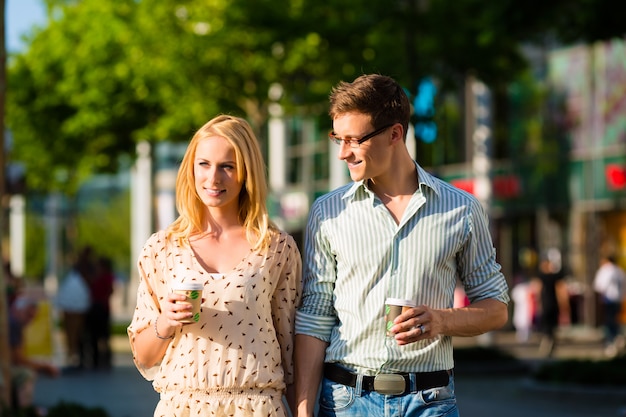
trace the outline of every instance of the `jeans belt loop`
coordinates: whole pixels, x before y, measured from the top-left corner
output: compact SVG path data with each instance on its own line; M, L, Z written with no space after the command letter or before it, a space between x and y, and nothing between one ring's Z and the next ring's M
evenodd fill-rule
M411 373L409 374L410 386L410 391L413 395L414 394L418 392L417 388L416 379L416 375L415 373Z
M362 396L363 388L362 390L363 380L363 374L359 374L361 373L357 374L356 375L355 390L355 394L357 397L361 397Z

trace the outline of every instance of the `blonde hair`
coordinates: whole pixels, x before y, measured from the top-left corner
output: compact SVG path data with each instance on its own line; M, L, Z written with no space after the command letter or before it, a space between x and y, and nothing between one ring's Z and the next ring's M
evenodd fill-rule
M239 219L245 230L247 239L255 250L266 248L276 227L270 220L266 204L267 193L266 170L265 165L256 136L247 121L241 118L220 114L202 126L193 136L188 146L178 171L176 182L176 205L179 216L166 230L166 236L174 238L180 245L188 245L190 235L201 232L207 220L208 212L195 189L194 161L198 143L207 138L217 136L226 139L233 147L235 152L238 178L242 180L243 184L239 197Z

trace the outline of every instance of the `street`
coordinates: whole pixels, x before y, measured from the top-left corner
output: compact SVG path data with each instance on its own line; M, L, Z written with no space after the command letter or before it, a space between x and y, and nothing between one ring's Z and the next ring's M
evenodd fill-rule
M462 417L484 417L495 416L518 417L551 417L555 416L574 417L626 417L626 387L607 389L596 387L551 387L531 380L527 372L506 372L487 366L482 371L480 363L470 367L459 367L456 371L456 386L458 403ZM36 385L35 404L49 408L62 401L78 403L90 407L102 407L109 413L109 417L151 417L159 396L152 389L151 383L143 379L134 366L124 338L119 336L114 343L115 350L114 367L111 371L84 371L68 373L56 379L41 377ZM597 339L597 333L579 331L571 334L560 344L556 352L557 357L598 357L602 349ZM523 345L515 343L513 335L509 332L501 332L495 335L493 342L510 351L515 352L530 364L537 363L535 343ZM476 341L463 339L457 345L466 346Z

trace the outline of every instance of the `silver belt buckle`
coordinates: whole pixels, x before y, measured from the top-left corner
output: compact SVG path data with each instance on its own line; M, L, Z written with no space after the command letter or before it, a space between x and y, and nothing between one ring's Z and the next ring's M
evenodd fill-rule
M405 393L406 381L402 375L394 374L377 374L374 379L374 390L379 393L385 395L399 395Z

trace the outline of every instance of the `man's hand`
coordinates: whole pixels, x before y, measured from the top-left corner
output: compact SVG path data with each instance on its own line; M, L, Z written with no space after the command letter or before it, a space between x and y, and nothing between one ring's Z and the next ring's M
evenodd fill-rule
M494 299L485 299L461 308L435 309L422 305L409 309L398 316L394 322L394 326L390 329L399 345L404 345L421 340L433 338L441 335L448 336L468 337L475 336L500 328L505 325L508 319L508 312L506 304Z
M404 345L418 341L435 337L442 333L442 327L439 322L438 315L439 310L434 310L425 305L421 305L409 309L398 316L394 321L394 325L390 330L399 345Z

